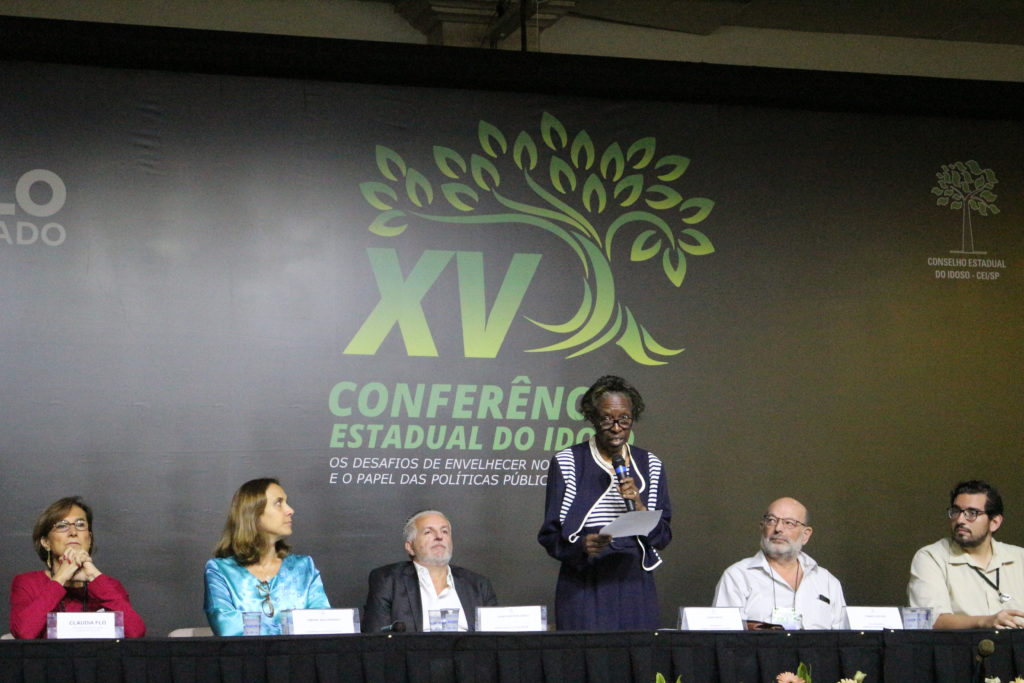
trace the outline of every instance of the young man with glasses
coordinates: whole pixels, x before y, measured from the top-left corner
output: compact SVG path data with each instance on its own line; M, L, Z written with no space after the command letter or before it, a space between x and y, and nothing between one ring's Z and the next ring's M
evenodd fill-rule
M908 588L909 605L930 608L934 629L1024 628L1024 548L995 541L994 534L1003 523L1003 502L997 490L985 481L972 480L959 483L950 493L950 505L947 511L951 533L950 537L921 548L913 557Z
M845 601L839 580L802 551L813 533L805 506L793 498L780 498L770 505L760 520L761 548L756 555L733 564L724 572L716 588L713 607L739 607L749 630L776 629L830 629L842 627Z

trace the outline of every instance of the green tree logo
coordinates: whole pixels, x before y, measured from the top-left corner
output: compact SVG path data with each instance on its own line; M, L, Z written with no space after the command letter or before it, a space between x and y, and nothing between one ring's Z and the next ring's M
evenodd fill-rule
M997 196L992 191L998 181L993 169L983 169L974 159L966 162L957 162L942 166L940 172L935 174L939 183L931 189L931 193L937 197L936 202L937 206L947 206L952 210L961 211L962 225L961 248L949 253L972 254L984 254L988 252L975 250L971 217L973 211L983 216L999 214L999 210L995 203Z
M407 231L414 220L497 229L506 224L529 225L558 237L575 255L582 267L582 299L577 312L564 322L548 323L528 318L532 324L561 337L554 343L528 352L567 352L567 357L581 356L614 341L636 362L656 366L684 349L662 346L617 297L612 265L615 242L630 239L629 258L638 263L658 258L666 278L677 288L684 283L688 256L710 255L715 250L707 236L693 227L706 219L716 203L705 197L684 197L676 186L691 162L688 158L673 154L657 155L655 137L643 137L624 147L615 141L600 150L585 129L572 135L554 115L543 113L537 136L523 130L512 138L487 121L479 121L475 149L463 153L446 146L433 146L433 165L424 171L411 167L396 150L377 145L376 164L382 179L359 184L364 199L379 212L368 229L381 237L395 237Z

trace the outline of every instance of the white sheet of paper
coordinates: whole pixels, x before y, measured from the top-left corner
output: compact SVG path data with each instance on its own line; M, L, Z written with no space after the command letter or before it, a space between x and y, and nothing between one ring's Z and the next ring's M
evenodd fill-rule
M476 631L511 632L539 632L547 630L546 607L541 605L533 606L477 607L476 617Z
M286 610L282 612L283 632L287 635L316 635L339 634L354 634L360 632L358 615L358 611L354 608L333 608L331 609L298 609Z
M899 608L892 607L848 606L844 608L845 618L844 627L853 630L880 630L891 629L898 630L903 629L903 623Z
M662 517L662 510L646 510L625 513L601 529L599 533L603 535L610 535L614 538L632 536L644 536L654 529Z
M680 607L680 629L697 631L704 630L719 631L728 630L741 631L745 629L740 609L736 607Z

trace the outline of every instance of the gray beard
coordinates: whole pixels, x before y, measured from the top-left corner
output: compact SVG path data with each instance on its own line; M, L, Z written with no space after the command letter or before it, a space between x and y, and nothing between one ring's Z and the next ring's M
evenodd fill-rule
M414 558L416 562L424 566L430 567L431 566L443 567L449 565L452 555L450 551L443 556L435 558L436 557Z
M762 536L761 541L761 548L766 557L775 560L790 560L798 557L802 549L802 544L793 544L786 550L782 550L771 544L770 539Z

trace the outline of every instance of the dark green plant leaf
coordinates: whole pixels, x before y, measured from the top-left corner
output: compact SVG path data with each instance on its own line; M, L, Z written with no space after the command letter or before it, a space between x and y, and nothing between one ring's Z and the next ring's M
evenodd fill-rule
M677 191L670 187L663 185L652 185L646 189L647 198L646 202L649 207L656 210L668 210L679 204L682 200L682 196Z
M406 165L403 159L398 153L391 149L381 145L377 145L375 153L377 167L385 178L393 181L397 181L399 177L404 177L406 170Z
M713 253L715 249L708 237L698 230L691 228L687 228L680 231L680 237L678 240L679 247L685 252L695 256L701 256ZM683 237L689 238L692 242L683 239Z
M460 183L446 183L441 186L442 193L448 202L457 210L467 212L473 210L479 201L479 196L477 192L467 185Z
M661 250L662 244L661 234L655 230L646 230L639 234L634 240L631 249L630 255L631 261L638 262L646 261L654 256Z
M600 178L595 174L591 173L587 178L584 184L582 193L583 205L588 211L600 213L605 210L607 202L607 193ZM593 205L596 200L596 207Z
M699 197L696 197L685 200L680 206L680 212L684 212L690 209L696 209L695 213L681 219L688 224L696 224L704 220L710 213L715 205L714 201L708 198Z
M683 175L687 169L690 163L690 159L679 155L668 155L663 157L656 163L655 168L658 169L666 168L667 169L656 177L663 182L671 182L677 179Z
M614 196L622 207L628 207L635 203L641 195L643 190L643 178L641 174L633 174L627 176L617 183L614 189ZM625 198L619 197L625 193Z
M686 262L684 254L681 250L666 248L663 252L663 269L670 282L677 288L681 286L686 272Z
M392 187L384 183L374 181L361 183L359 187L363 197L372 207L382 211L393 209L397 199L397 194Z
M481 147L490 157L495 158L507 151L507 141L504 135L498 128L491 124L481 120L478 129L478 136Z
M596 156L595 148L592 140L589 135L585 130L581 130L576 136L573 141L570 152L570 156L572 163L576 168L589 169L594 163ZM581 163L580 159L581 155L585 157Z
M568 182L569 189L575 191L577 180L574 172L568 163L558 157L552 157L550 163L549 175L553 187L559 192L564 194L568 191L565 187L564 182Z
M458 179L467 171L467 164L463 156L454 150L450 148L439 146L433 146L433 153L436 166L441 172L445 176L452 179Z
M617 182L621 177L625 167L625 158L618 143L612 143L605 151L602 155L600 162L600 172L603 177ZM613 167L612 173L609 173L609 167Z
M523 170L532 170L536 167L538 160L538 151L536 145L531 136L522 130L516 139L513 148L513 157L514 161L519 168ZM525 154L526 160L523 159Z
M490 191L497 187L500 183L500 175L497 169L491 161L480 155L472 154L470 164L471 174L476 184L482 189Z
M551 150L556 151L565 147L568 140L568 135L564 126L559 120L548 112L544 112L542 116L541 125L541 130L542 138L547 146Z
M627 160L631 162L633 168L638 170L647 167L653 158L655 151L655 138L651 137L646 137L638 140L631 145L626 154ZM640 158L634 160L635 155Z
M433 202L433 189L431 184L427 178L420 172L415 169L409 169L407 173L406 182L406 193L415 206L422 208L424 203L429 204Z
M369 231L383 237L392 237L402 234L407 228L409 224L403 223L389 225L389 221L393 219L403 217L406 215L404 211L398 210L391 210L380 213L374 220L369 227Z

